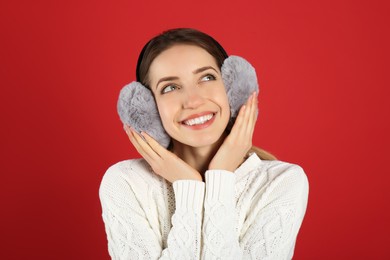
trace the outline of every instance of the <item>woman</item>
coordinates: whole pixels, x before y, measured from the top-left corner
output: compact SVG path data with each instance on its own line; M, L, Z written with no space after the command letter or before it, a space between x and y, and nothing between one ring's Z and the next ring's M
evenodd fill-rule
M210 36L192 29L173 29L155 37L142 50L137 67L137 80L150 89L156 102L163 127L172 139L167 150L146 133L139 133L130 126L124 126L131 142L143 158L119 162L108 169L101 183L100 194L110 256L114 259L292 259L296 237L305 213L308 194L307 177L299 166L275 160L273 156L251 145L257 114L257 93L252 94L241 108L232 128L228 128L230 116L229 104L221 75L221 66L227 55L220 45Z

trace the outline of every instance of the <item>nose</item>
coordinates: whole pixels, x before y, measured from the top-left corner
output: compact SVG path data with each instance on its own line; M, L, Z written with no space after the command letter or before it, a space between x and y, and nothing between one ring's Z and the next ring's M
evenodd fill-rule
M194 87L192 88L187 90L184 96L183 107L184 108L191 109L195 109L204 104L205 100L199 88L200 87Z

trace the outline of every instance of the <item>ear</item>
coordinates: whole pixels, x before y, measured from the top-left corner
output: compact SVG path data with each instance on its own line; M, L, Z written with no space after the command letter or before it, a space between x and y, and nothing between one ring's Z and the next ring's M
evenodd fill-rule
M122 88L120 92L117 104L117 110L122 123L131 126L138 132L144 131L154 138L159 143L164 147L167 148L170 142L170 137L164 130L154 98L150 90L138 82L135 81Z
M251 64L243 58L238 56L230 56L225 59L221 69L222 77L226 90L230 106L230 111L231 115L228 127L230 130L233 125L240 109L242 105L244 105L251 94L256 91L257 95L259 91L259 87L255 70Z

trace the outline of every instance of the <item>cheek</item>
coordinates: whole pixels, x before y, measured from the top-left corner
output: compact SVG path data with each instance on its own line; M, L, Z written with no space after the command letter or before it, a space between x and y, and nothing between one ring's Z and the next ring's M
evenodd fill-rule
M223 88L217 89L219 90L212 94L215 99L217 104L219 104L224 115L225 116L228 118L230 117L230 106L229 101L227 95L223 86L221 87Z
M171 125L167 123L174 121L173 120L174 114L174 106L168 102L163 101L159 100L156 100L157 106L161 120L165 129Z
M224 111L224 115L227 119L228 121L230 117L230 105L228 101L227 96L223 101L223 105L222 110Z

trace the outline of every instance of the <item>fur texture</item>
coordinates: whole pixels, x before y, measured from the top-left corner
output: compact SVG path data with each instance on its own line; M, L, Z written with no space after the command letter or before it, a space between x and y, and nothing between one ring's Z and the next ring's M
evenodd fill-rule
M165 148L169 147L170 141L170 137L165 131L162 125L157 107L153 96L150 90L138 82L133 82L123 87L120 93L117 105L117 110L122 123L130 126L139 132L144 131L150 135ZM259 89L255 70L248 61L238 56L229 56L224 62L221 69L222 77L226 90L230 106L231 118L227 128L230 130L234 123L240 108L255 90L257 94Z
M243 58L238 56L229 56L224 62L221 71L223 80L226 90L230 106L230 114L231 112L228 128L230 130L234 123L240 109L242 105L244 105L249 97L255 90L258 95L259 89L256 73L255 70L251 64Z
M155 101L151 91L140 83L134 81L121 89L117 105L117 110L122 123L131 126L138 132L144 131L154 138L158 142L164 147L167 148L170 142L170 138L163 127Z

